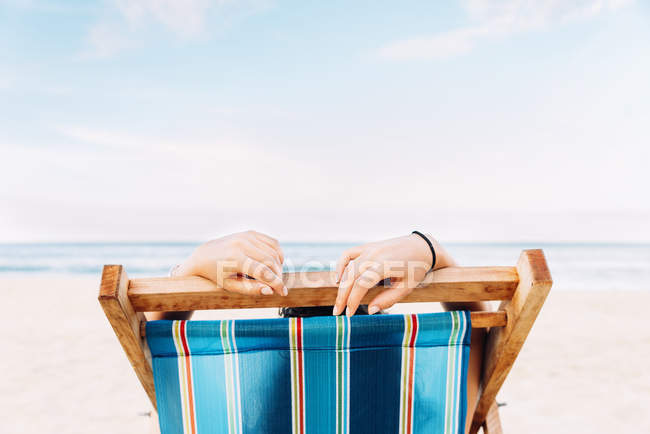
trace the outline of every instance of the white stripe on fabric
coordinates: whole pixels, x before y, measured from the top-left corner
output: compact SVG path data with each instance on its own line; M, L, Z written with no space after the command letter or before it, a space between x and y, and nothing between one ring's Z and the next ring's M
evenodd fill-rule
M413 358L412 362L413 366L413 374L412 383L408 383L411 388L410 392L412 397L412 403L411 412L409 416L411 420L410 430L409 434L412 434L415 424L415 388L416 382L415 378L416 372L417 346L417 341L420 330L421 324L417 315L413 317L413 321L417 326L413 338L414 345L413 346Z
M187 346L187 353L185 359L187 364L186 368L189 372L187 382L188 398L189 420L190 432L195 433L197 432L196 420L196 400L194 396L193 373L190 343L188 336L188 325L187 321L184 321L184 332L183 336Z
M180 321L173 321L172 328L173 338L177 354L177 364L178 368L180 396L182 411L182 421L183 431L185 434L189 434L188 423L189 425L188 411L189 403L187 397L186 373L184 352L180 335Z
M228 432L231 434L236 434L238 426L237 407L237 400L235 387L235 371L233 363L234 357L233 348L230 336L232 326L230 320L221 320L222 345L224 349L224 364L225 374L226 392L228 419Z
M456 348L458 361L455 366L456 395L454 400L455 410L454 425L455 423L455 432L461 431L458 426L459 420L460 398L460 391L463 357L463 348L462 346L467 328L466 312L459 312L459 318L461 321L461 331L457 340Z
M450 397L450 390L453 390L453 385L454 377L453 362L455 361L454 354L453 337L456 327L456 312L449 312L452 325L449 338L447 352L447 373L445 393L445 399L446 403L445 408L445 415L444 434L450 434L453 430L453 422L450 418L450 412L453 401L453 392Z
M242 422L241 399L240 383L239 360L237 349L235 334L235 329L236 321L232 319L231 325L232 347L234 357L233 360L234 366L235 398L236 418L237 428L238 428L237 432L241 434L242 432Z

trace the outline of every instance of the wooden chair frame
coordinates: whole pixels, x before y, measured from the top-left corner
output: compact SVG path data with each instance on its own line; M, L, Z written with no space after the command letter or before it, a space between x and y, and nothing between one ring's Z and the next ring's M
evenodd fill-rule
M551 288L552 279L542 250L524 250L515 267L451 267L433 271L403 302L458 302L500 300L500 306L496 312L471 312L472 328L489 328L486 338L481 384L471 426L470 433L475 434L482 427L487 434L501 434L496 396L511 368ZM121 265L105 265L103 271L99 295L99 301L154 408L156 404L151 358L144 334L146 319L143 312L168 311L333 305L337 291L334 272L311 272L285 273L283 277L289 290L289 296L246 296L227 292L205 279L198 277L176 278L153 278L129 279ZM382 288L378 287L370 290L361 303L368 303Z

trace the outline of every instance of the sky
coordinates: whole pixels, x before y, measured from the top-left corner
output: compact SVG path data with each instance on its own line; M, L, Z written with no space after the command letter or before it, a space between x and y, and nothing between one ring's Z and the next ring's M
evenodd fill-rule
M650 242L650 3L630 0L564 0L356 1L188 0L24 1L0 0L0 242L198 240L252 227L286 241L364 241L399 235L418 229L448 241L507 241Z

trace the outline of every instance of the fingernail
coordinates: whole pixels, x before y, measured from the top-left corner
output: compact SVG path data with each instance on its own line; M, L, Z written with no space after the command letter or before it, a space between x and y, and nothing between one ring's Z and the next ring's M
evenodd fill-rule
M368 309L368 314L371 315L372 315L378 312L380 309L379 307L375 305L370 305Z
M341 313L340 312L337 306L334 306L333 308L332 315L337 316Z
M264 286L263 288L262 286L261 293L264 295L271 295L273 294L273 290L269 287L268 286Z
M288 295L288 290L285 286L283 289L283 295L286 296Z
M353 314L351 309L349 308L351 307L347 307L346 311L346 315L347 317L351 317Z

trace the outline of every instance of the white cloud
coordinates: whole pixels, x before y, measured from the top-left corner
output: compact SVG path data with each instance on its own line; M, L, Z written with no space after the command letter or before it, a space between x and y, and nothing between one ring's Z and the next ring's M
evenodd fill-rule
M132 47L136 41L142 40L142 32L149 28L157 26L161 27L169 32L174 36L186 39L197 38L216 27L224 27L234 17L242 15L246 16L267 6L267 0L109 0L103 18L91 27L87 36L88 49L82 54L82 58L105 58ZM208 28L207 20L216 15L219 19L218 25Z
M89 49L80 55L84 58L107 58L129 46L129 42L122 32L120 32L116 26L101 22L92 27L89 32L87 38Z
M202 135L180 139L134 134L130 132L115 131L77 126L58 126L57 130L66 137L86 145L98 145L105 148L121 151L136 152L148 155L154 153L159 155L166 154L171 158L197 159L218 158L222 161L242 161L251 157L252 151L248 145L230 137L213 137L208 139Z
M115 5L118 10L131 26L137 26L148 20L152 20L159 23L173 31L183 36L194 36L202 32L204 28L206 15L210 8L219 6L227 2L224 0L115 0Z
M545 28L556 23L588 18L605 11L615 10L633 2L635 0L509 0L505 1L493 0L465 0L461 3L473 24L438 34L395 41L381 48L378 53L382 58L399 60L424 58L439 59L467 53L482 39L505 37L516 33Z

